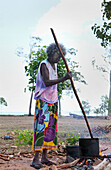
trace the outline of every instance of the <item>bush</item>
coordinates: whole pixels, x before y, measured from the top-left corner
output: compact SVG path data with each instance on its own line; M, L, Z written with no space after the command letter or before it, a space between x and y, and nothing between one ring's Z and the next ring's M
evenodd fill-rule
M79 137L80 136L76 135L71 134L69 138L66 139L66 144L69 145L75 145L78 141L79 143Z
M33 133L31 130L25 129L27 130L16 130L15 133L18 138L18 140L15 140L16 144L19 145L32 145Z

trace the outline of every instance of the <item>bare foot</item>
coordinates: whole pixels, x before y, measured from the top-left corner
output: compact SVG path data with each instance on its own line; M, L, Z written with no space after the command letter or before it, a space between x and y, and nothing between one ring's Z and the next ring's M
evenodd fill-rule
M36 168L34 169L38 169L43 168L43 164L37 159L34 158L31 165L29 166Z
M41 159L41 163L49 166L52 165L57 165L57 164L47 159Z
M29 166L36 168L34 169L39 169L44 167L42 163L33 163Z

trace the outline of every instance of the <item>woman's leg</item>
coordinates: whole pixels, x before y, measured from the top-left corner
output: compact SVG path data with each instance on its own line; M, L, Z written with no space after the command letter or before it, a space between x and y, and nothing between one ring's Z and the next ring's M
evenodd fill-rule
M42 158L41 159L41 163L48 165L50 165L48 166L55 164L53 165L57 165L57 164L49 160L48 161L47 154L47 149L43 149Z
M39 151L35 151L35 154L33 159L32 164L35 164L40 163L39 158L39 154L40 152Z
M35 151L35 154L31 165L30 166L35 168L38 169L43 168L43 164L39 161L39 155L40 151Z
M47 154L47 149L43 149L42 155L41 162L45 162L48 161Z

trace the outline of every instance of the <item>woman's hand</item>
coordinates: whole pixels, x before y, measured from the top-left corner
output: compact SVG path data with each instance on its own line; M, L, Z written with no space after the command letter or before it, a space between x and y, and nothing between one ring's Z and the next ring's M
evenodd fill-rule
M72 72L70 71L68 72L67 72L64 78L65 78L65 80L73 78L72 77Z

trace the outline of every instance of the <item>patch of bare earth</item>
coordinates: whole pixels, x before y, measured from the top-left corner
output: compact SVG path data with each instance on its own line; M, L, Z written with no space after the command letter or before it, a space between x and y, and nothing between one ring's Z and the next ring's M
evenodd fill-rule
M32 170L35 168L30 167L33 157L33 153L30 145L16 146L15 141L16 137L15 132L17 130L23 130L28 129L32 130L33 128L33 116L0 116L0 170ZM80 136L81 137L90 137L89 132L84 119L77 119L70 117L60 117L58 120L58 142L64 141L65 142L66 137L67 139L68 134L76 134ZM111 153L111 130L110 128L111 124L111 120L110 118L106 119L98 118L90 118L88 120L94 137L98 137L99 138L100 148L103 152L101 153L106 154ZM66 154L63 150L63 149L58 148L60 149L56 151L49 151L48 155L49 159L55 162L59 165L64 163L66 159ZM4 135L8 135L7 134L12 136L13 138L12 139L4 140ZM50 167L46 166L45 167L41 169L50 169L48 168Z

